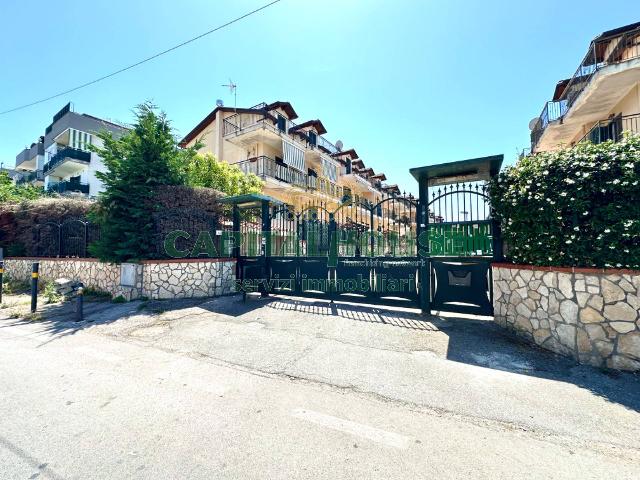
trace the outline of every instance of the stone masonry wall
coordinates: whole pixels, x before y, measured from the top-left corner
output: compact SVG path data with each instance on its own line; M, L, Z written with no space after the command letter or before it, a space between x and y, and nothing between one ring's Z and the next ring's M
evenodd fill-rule
M149 261L143 262L143 278L142 287L143 295L155 299L209 297L229 294L235 291L235 262L225 259L221 261L159 261Z
M196 259L149 261L144 261L138 264L128 264L123 265L103 263L95 259L39 258L7 258L5 262L5 278L21 281L30 281L32 265L36 261L40 263L40 278L44 281L53 281L59 278L65 278L81 281L85 286L116 296L122 295L128 300L143 297L154 299L173 299L218 296L235 292L235 261L231 259ZM125 265L128 271L123 275Z
M495 322L536 344L551 351L572 357L582 363L622 370L640 371L640 272L587 269L537 269L526 266L499 264L493 266L493 285Z
M66 278L80 281L87 287L106 292L115 292L120 284L120 265L103 263L93 259L24 258L11 258L5 260L5 274L7 278L19 281L30 281L33 262L39 262L39 275L41 280L48 281L53 281L59 278Z

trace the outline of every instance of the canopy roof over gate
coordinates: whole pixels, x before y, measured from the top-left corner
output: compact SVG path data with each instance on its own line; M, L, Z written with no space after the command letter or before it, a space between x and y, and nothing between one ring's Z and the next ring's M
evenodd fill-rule
M245 195L229 196L219 199L220 203L226 204L237 205L242 208L258 207L262 205L262 202L267 201L270 205L275 206L283 205L283 202L273 197L261 194L243 194Z
M410 169L411 174L419 183L428 182L429 186L441 185L460 182L471 182L475 181L488 180L499 173L503 160L504 154L490 156L477 158L420 167Z

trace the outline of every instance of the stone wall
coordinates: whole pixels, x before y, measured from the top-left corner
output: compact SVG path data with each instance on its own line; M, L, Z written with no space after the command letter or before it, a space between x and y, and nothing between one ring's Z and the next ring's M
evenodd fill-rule
M143 261L143 274L142 289L145 296L154 299L183 298L208 297L230 294L234 291L235 281L235 262L224 259L216 260L176 261Z
M44 281L53 281L59 278L66 278L80 281L87 287L110 294L115 297L121 295L128 300L143 297L154 299L173 299L217 296L232 293L235 287L235 260L226 258L222 259L195 259L144 261L139 263L117 264L102 263L96 259L38 258L7 258L5 262L5 278L26 282L30 281L32 264L37 261L40 265L40 278Z
M33 262L39 262L39 277L45 281L53 281L58 278L66 278L81 281L86 287L105 292L115 292L120 284L120 265L104 263L92 258L80 259L34 258L10 258L5 260L5 276L9 279L26 282L30 281Z
M629 271L568 268L542 268L496 263L493 267L493 287L495 322L536 344L551 351L572 357L582 363L622 370L640 371L640 272Z

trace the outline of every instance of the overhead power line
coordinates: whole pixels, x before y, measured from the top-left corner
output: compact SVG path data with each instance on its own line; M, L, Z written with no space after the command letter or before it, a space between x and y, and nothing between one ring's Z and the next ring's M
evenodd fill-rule
M262 6L199 35L167 49L123 68L59 93L16 107L0 112L0 116L33 106L70 93L102 81L129 70L148 62L184 46L222 29L242 20L263 10L281 1L282 0L275 0Z

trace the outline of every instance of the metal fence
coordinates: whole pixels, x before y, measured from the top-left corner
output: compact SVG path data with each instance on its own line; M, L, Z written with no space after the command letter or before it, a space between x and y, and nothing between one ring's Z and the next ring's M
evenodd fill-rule
M48 222L34 226L34 255L41 257L85 257L89 256L88 246L93 242L100 238L100 227L84 219L71 219L61 223Z

